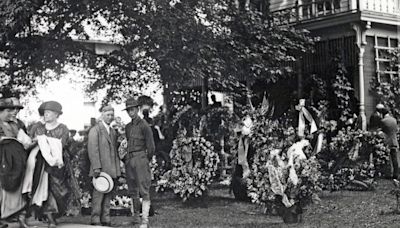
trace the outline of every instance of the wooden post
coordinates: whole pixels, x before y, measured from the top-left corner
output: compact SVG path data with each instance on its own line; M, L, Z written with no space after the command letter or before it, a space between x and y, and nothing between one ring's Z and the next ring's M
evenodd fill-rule
M207 108L208 104L208 78L207 76L203 78L203 80L201 90L201 98L202 96L201 102L201 106L203 110Z
M358 48L358 63L359 85L359 115L361 119L361 128L362 130L366 130L366 123L365 104L364 71L364 55L365 49L366 43L367 45L365 31L370 28L371 28L371 23L367 22L365 26L358 24L352 24L352 29L355 31L356 35L356 44Z
M302 57L299 57L296 63L297 67L297 74L298 86L297 90L298 88L298 99L302 98L303 94L303 78L302 61Z

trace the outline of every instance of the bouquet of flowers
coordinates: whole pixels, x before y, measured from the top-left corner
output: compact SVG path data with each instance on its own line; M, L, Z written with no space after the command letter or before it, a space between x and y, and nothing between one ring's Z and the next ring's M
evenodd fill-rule
M178 195L185 201L191 197L201 197L206 191L216 173L219 160L219 156L214 150L213 145L197 132L192 137L188 137L185 130L182 130L174 141L170 154L172 169L167 171L159 180L156 189L158 192L168 188L173 189L174 193Z
M387 163L389 160L389 152L384 143L384 136L378 132L367 132L347 126L338 130L334 128L330 129L326 129L326 133L331 136L327 147L322 150L318 157L323 171L321 181L323 188L332 191L339 190L345 188L349 188L353 190L370 190L374 188L374 178L382 175ZM372 163L370 159L371 154L373 158Z
M271 120L266 116L256 112L252 117L255 121L252 130L252 143L257 148L251 166L251 172L247 179L247 192L252 202L260 204L265 206L267 210L275 211L285 219L285 215L288 211L292 214L298 215L302 213L302 208L313 201L314 199L318 199L318 193L320 190L320 165L310 144L309 140L298 138L289 117L278 120Z
M288 150L277 149L265 150L256 154L252 168L251 174L248 180L248 194L253 202L273 207L281 208L283 207L290 208L297 205L301 208L305 206L314 199L318 198L316 194L320 191L319 182L320 174L318 161L308 148L310 145L308 140L302 140L292 145Z

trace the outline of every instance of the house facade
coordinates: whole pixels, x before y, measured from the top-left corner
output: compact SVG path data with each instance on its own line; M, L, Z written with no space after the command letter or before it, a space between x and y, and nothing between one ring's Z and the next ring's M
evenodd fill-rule
M375 100L370 88L370 83L376 76L378 80L389 80L394 77L400 76L400 68L389 68L389 61L385 53L389 50L400 46L400 0L270 0L268 6L270 13L277 15L286 15L282 18L277 17L283 25L293 26L309 30L312 36L317 36L321 39L317 42L315 53L302 60L302 72L323 74L328 63L329 53L339 52L346 66L350 71L351 78L359 103L360 115L363 121L363 126L365 130L369 118L375 107Z

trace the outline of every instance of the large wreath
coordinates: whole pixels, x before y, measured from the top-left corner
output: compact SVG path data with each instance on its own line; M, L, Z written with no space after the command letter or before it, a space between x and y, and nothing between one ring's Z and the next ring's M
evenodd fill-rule
M173 142L173 146L170 153L172 169L165 173L158 182L157 191L162 191L165 189L173 189L174 193L176 194L185 201L191 197L199 197L204 195L212 181L213 178L216 174L218 163L220 162L218 154L214 150L212 144L203 137L196 133L192 136L187 136L186 131L181 131Z

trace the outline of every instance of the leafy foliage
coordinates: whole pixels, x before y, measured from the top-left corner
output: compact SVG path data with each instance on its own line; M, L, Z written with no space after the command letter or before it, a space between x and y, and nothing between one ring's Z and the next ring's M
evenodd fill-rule
M332 137L328 143L328 146L323 149L318 156L323 172L322 184L324 188L333 191L340 190L347 187L351 184L356 183L365 183L359 186L359 189L365 190L373 188L373 182L375 178L383 174L384 167L388 165L389 157L389 152L384 142L384 136L377 132L365 132L349 126L345 128L337 129L337 123L329 124L325 125L326 135L331 135ZM370 155L374 157L370 163Z
M0 58L5 61L0 64L1 82L4 94L24 93L38 83L61 76L65 66L69 65L87 69L88 77L87 92L92 93L100 89L107 89L107 99L119 100L123 97L135 94L138 88L142 88L152 82L161 81L170 91L190 85L196 80L203 78L211 81L210 86L234 92L243 92L243 86L238 82L245 79L266 78L272 82L281 76L294 70L284 64L288 61L295 61L295 53L308 51L313 43L307 32L288 27L279 27L268 22L265 13L252 8L240 11L232 1L199 0L189 1L164 1L146 0L128 1L120 0L104 1L86 0L82 1L74 0L18 0L16 1L1 1L0 6ZM92 44L75 40L86 40L92 36L89 27L97 34L107 34L117 48L109 54L99 55L89 48Z
M400 119L400 108L400 81L399 77L394 77L389 80L382 76L380 81L376 76L371 82L372 92L374 92L376 96L378 101L389 107L395 118L399 121ZM398 71L400 63L400 49L399 48L391 50L388 50L386 54L388 55L390 61L389 64L389 69L383 69L389 71Z

